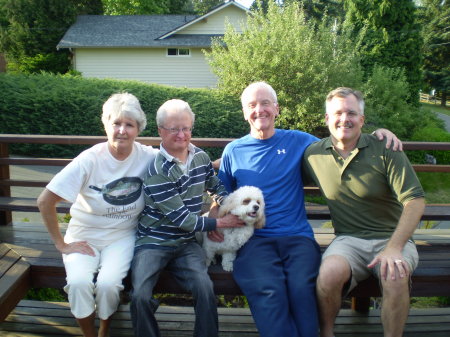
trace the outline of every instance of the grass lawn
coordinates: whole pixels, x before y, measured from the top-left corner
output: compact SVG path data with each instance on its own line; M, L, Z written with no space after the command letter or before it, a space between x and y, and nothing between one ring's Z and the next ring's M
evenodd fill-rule
M450 203L450 184L449 173L443 172L417 172L417 175L425 191L426 195L426 203Z
M411 307L414 308L427 308L446 307L450 307L450 297L412 297L410 301Z

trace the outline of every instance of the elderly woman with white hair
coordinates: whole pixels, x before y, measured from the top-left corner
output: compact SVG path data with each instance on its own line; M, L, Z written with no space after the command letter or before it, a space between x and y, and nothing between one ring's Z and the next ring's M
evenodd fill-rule
M52 179L38 198L38 205L45 224L56 247L62 253L67 276L67 284L64 289L68 294L71 310L82 330L84 336L109 336L109 318L118 309L120 292L123 288L122 281L128 272L133 255L137 219L144 207L142 188L142 178L150 161L154 157L157 150L134 141L146 125L146 117L137 98L130 93L119 93L111 96L103 105L102 121L107 135L107 142L99 143L84 151ZM64 238L60 230L57 218L56 204L62 200L67 200L73 203L70 212L72 216ZM96 310L100 321L98 334L94 323Z

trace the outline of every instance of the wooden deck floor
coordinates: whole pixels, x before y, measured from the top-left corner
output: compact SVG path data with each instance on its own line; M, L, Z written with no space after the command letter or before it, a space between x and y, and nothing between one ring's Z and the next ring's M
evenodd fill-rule
M0 326L0 335L4 337L32 337L81 336L80 330L70 312L68 303L44 302L23 300ZM450 308L434 308L432 309L412 309L406 326L405 337L450 337ZM378 310L373 310L367 315L358 314L347 309L342 309L336 323L336 337L382 337L382 329ZM157 316L163 337L175 337L192 336L194 313L192 307L183 307L161 306L157 312ZM248 309L224 308L219 308L219 324L221 337L243 337L258 336L252 317ZM133 336L128 305L122 305L114 316L112 326L111 337L118 336Z

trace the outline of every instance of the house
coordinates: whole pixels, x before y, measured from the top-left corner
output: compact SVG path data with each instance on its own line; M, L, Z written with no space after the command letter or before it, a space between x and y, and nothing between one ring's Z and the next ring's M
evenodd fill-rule
M57 46L58 49L67 48L71 51L72 56L73 68L86 77L139 80L144 82L181 87L201 88L215 86L218 78L212 73L202 51L211 47L211 41L213 37L223 36L227 21L234 26L237 31L241 31L242 26L245 22L249 9L233 1L229 1L216 7L206 14L201 16L191 15L127 15L119 16L81 15L65 34Z

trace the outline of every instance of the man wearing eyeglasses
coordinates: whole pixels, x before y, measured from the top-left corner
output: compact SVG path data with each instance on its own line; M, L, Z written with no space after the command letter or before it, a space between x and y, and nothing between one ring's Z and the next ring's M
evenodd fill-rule
M217 305L212 283L207 272L204 252L195 239L195 232L243 226L243 222L233 214L217 219L200 216L204 190L206 190L218 205L227 194L226 190L215 174L210 159L206 153L190 143L195 116L187 103L181 100L174 99L166 102L158 109L156 119L158 127L158 132L162 139L159 154L150 162L143 186L146 205L138 223L136 244L131 268L133 289L131 299L131 313L135 336L160 336L159 328L154 315L159 303L152 297L153 289L159 277L161 270L165 268L171 272L182 286L193 295L196 315L194 335L208 337L218 336L218 324Z

